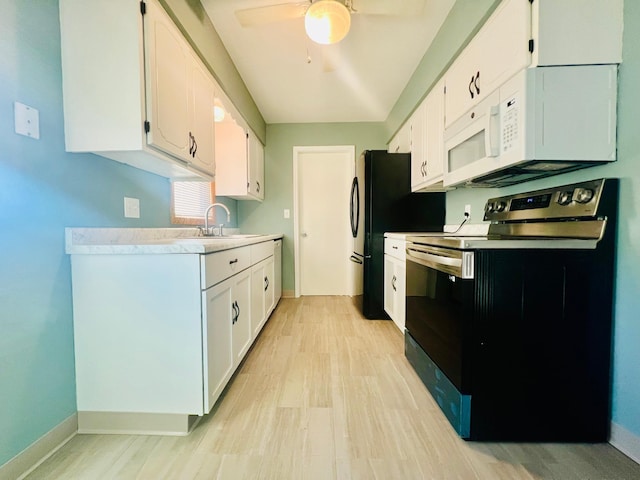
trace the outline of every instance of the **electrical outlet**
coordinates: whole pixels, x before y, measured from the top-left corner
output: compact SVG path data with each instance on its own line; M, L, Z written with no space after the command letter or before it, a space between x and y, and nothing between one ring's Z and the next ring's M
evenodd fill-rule
M14 102L14 111L15 133L35 139L40 139L39 126L39 110L19 102Z
M465 204L464 209L464 213L467 218L470 218L471 214L471 205L469 204Z
M140 218L140 210L139 199L136 198L124 197L124 214L125 218Z

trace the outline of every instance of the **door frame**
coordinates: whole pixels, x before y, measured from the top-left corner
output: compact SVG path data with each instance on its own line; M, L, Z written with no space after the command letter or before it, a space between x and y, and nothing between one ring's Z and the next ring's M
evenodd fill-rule
M335 145L331 146L293 146L293 209L294 231L294 297L299 298L301 288L300 284L299 223L299 216L300 212L299 205L299 195L298 176L300 155L306 153L341 153L349 155L355 171L355 145ZM348 262L348 254L344 259ZM347 203L344 207L347 208Z

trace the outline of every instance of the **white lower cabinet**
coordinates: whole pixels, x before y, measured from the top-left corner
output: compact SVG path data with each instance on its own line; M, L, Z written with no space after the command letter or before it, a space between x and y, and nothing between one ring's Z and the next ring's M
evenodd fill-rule
M252 338L251 326L250 281L250 268L241 272L203 292L203 356L205 363L205 387L206 397L205 412L209 412L222 392L227 383L251 346Z
M251 279L252 309L252 319L251 326L253 339L257 336L264 325L274 307L274 256L272 255L252 267Z
M145 254L71 255L78 428L83 433L187 434L193 425L193 418L209 413L227 384L249 350L257 333L253 321L254 299L259 297L263 301L257 332L263 326L274 307L274 292L279 286L274 285L274 241L269 241L208 254ZM268 252L268 257L253 261L253 252ZM253 272L260 276L260 286L252 286Z
M399 329L404 334L405 324L406 265L405 252L405 240L385 238L384 273L384 309Z
M282 240L280 239L275 241L274 242L274 303L273 307L274 309L282 296Z
M210 411L232 375L234 363L234 354L232 350L232 330L233 314L232 310L233 298L232 288L234 281L229 279L203 292L203 356L206 366L204 380L204 389L206 393L205 411Z
M231 306L232 318L232 349L234 370L237 368L248 351L252 341L251 318L251 285L250 281L251 277L250 270L248 269L231 278L231 294L232 302Z

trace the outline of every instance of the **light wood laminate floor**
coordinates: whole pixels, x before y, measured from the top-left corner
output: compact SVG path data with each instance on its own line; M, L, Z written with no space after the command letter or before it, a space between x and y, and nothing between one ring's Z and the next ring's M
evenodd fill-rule
M349 297L307 297L282 300L221 400L188 437L105 435L77 435L30 475L28 479L348 479L498 479L555 479L628 480L640 478L640 467L608 444L512 444L466 442L458 438L404 357L402 336L392 322L363 320Z

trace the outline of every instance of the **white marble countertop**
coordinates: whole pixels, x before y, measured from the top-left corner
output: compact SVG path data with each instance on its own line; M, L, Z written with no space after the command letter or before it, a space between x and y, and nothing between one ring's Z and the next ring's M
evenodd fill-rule
M65 234L66 254L205 254L282 238L283 234L270 234L262 235L238 234L236 229L229 229L223 237L207 237L201 236L197 228L65 228Z

